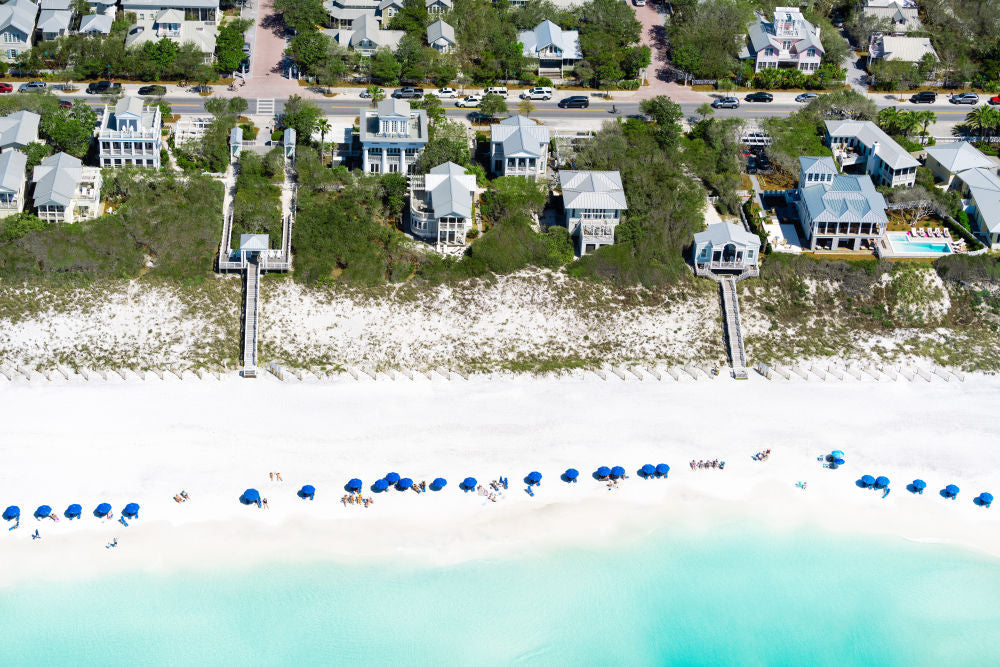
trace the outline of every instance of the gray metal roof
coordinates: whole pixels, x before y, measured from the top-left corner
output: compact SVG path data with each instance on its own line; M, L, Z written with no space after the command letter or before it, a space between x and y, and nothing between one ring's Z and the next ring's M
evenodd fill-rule
M35 21L38 11L38 6L28 0L12 0L0 6L0 32L11 26L30 38L35 28Z
M523 53L525 57L538 58L538 52L551 46L560 50L562 54L562 59L578 60L582 58L582 51L579 40L579 32L575 30L564 30L551 21L545 20L532 30L519 33L518 41L524 45Z
M472 207L476 184L476 177L471 174L466 174L464 168L452 162L448 162L432 168L425 178L425 190L429 193L431 205L435 217L454 216L470 219L472 215Z
M870 177L866 175L836 175L830 183L821 183L799 188L800 198L808 213L809 220L803 222L888 222L885 210L886 204L884 198L875 188Z
M808 173L832 173L836 174L838 171L835 163L832 157L823 157L803 156L799 158L800 166L800 171Z
M71 0L40 0L39 6L42 11L49 10L71 10Z
M9 194L15 194L20 191L24 183L27 160L26 155L18 150L8 150L0 154L0 191Z
M565 208L582 209L586 208L627 210L627 203L619 171L578 171L564 170L559 172L559 178Z
M178 24L184 21L184 12L179 9L171 7L162 9L156 14L155 20L157 23L170 24Z
M927 147L926 152L950 172L954 174L970 169L983 168L990 168L995 165L987 156L966 141L956 141L956 142Z
M390 97L379 102L377 106L377 112L380 119L402 119L409 118L411 111L411 106L409 102L403 99L395 98Z
M230 133L230 144L238 144L242 143L243 131L241 127L237 126L233 127Z
M61 152L46 158L34 169L33 180L35 187L33 198L35 207L53 204L68 206L71 202L77 186L82 177L82 162L78 159L65 153Z
M38 130L40 119L40 115L27 111L19 111L0 118L0 150L12 147L23 147L38 140Z
M218 10L219 6L219 0L122 0L122 7L124 11L132 11L133 9L153 9L174 8L183 9L187 8L214 9Z
M891 36L884 36L879 39L882 57L887 60L896 60L915 63L920 61L924 55L929 54L937 58L937 54L933 47L929 38L923 37Z
M107 14L92 14L81 17L79 33L92 33L109 34L112 24L114 20L114 16Z
M449 9L453 7L453 0L425 0L425 7L428 8L436 4L440 4L443 5Z
M988 169L978 168L961 172L958 176L967 186L971 197L978 211L983 223L991 233L1000 232L1000 179L994 171Z
M889 5L891 6L878 7L868 6L863 9L863 13L865 17L873 19L889 19L894 24L894 28L898 30L901 26L904 31L914 31L922 29L922 24L919 18L917 7L901 7L897 5Z
M842 121L829 121L825 121L828 136L845 138L854 137L869 149L877 142L879 146L876 154L893 169L898 169L910 167L919 167L920 163L903 148L873 122L848 120Z
M241 234L240 241L240 250L249 251L263 251L269 249L269 236L266 234Z
M440 19L427 27L427 39L429 44L432 44L438 40L443 39L447 40L452 45L456 44L455 31L452 26Z
M37 25L37 29L45 33L57 33L61 31L68 31L72 16L72 11L68 10L42 10L38 18Z
M115 114L122 116L130 115L140 119L143 111L144 103L142 98L130 96L126 96L118 100L115 105Z
M725 222L709 225L705 231L694 234L694 243L699 246L706 244L716 247L723 246L729 243L733 243L747 247L759 249L760 245L760 239L757 235L746 231L741 225Z
M491 126L491 143L502 143L504 157L540 157L544 155L550 136L548 127L538 124L534 121L522 115L518 114Z

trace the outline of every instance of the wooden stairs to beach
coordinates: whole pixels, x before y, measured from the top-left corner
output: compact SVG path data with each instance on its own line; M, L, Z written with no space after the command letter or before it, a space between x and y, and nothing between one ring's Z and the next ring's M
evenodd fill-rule
M260 264L256 261L248 261L246 265L244 305L243 314L243 366L242 373L243 377L256 377L257 367L257 331L259 292Z
M747 379L748 375L744 345L741 328L738 300L736 292L736 278L730 276L720 280L720 286L722 293L724 324L730 359L733 370L733 377L737 379Z

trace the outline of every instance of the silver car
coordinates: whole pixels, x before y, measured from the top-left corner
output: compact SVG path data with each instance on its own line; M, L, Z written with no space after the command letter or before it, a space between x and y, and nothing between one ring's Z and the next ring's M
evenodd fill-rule
M816 93L802 93L795 97L795 101L799 103L807 103L818 98L820 96Z
M967 93L962 93L954 95L950 98L950 102L954 104L966 104L975 105L979 103L979 98L977 94L969 92Z

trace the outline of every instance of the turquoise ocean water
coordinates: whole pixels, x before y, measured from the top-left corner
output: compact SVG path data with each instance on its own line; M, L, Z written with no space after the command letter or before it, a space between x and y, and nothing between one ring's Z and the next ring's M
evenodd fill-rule
M0 590L0 665L160 664L408 664L763 665L980 665L1000 663L1000 561L953 548L894 540L803 531L776 535L756 525L718 525L708 534L664 528L621 547L600 550L568 549L503 560L473 562L444 568L345 564L271 565L239 572L184 572L162 576L131 574L70 584L33 584Z

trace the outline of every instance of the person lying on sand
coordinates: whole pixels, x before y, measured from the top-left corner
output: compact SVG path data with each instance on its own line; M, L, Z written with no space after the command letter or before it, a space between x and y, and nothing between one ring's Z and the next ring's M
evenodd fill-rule
M270 472L269 475L271 481L274 481L274 473L272 472Z
M280 472L275 472L277 473L274 473L277 480L278 481L283 481L281 476Z
M178 495L176 495L172 498L176 501L175 502L179 503L183 502L183 499Z
M184 500L188 500L190 499L189 496L186 491L182 490L180 493L180 495Z

